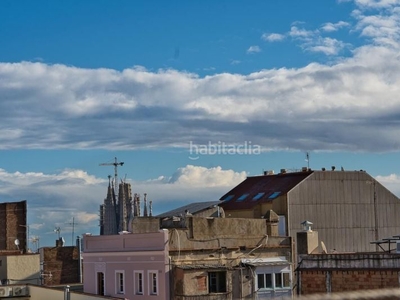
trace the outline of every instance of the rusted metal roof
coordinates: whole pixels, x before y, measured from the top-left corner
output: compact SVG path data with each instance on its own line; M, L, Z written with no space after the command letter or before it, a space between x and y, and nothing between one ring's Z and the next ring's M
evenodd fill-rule
M248 209L265 202L270 202L279 197L286 194L298 184L314 172L312 171L305 171L301 172L297 172L271 175L266 175L249 177L219 199L222 201L220 205L224 210L233 210Z

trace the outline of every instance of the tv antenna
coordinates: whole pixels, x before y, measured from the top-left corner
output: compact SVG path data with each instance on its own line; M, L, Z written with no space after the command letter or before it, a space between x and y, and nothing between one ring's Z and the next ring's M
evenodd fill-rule
M39 242L40 238L37 236L33 236L31 239L32 244L36 245L35 246L35 251L36 253L39 249Z
M59 227L55 227L54 232L58 234L58 240L60 237L61 228Z
M309 167L310 163L309 165L310 157L308 150L306 153L306 157L305 160L307 163L307 169L309 169Z
M72 221L71 223L67 223L68 225L72 225L72 235L71 246L75 245L74 244L74 239L75 225L79 225L80 224L75 222L75 218L73 216Z

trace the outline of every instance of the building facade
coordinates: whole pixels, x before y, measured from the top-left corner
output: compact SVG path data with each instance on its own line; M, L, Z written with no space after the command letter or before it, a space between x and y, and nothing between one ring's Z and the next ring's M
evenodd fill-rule
M333 170L314 171L306 169L302 172L287 173L284 169L280 174L268 174L261 176L249 177L222 197L221 206L224 210L227 217L263 218L266 212L272 209L280 216L280 234L287 235L295 237L297 232L301 230L300 224L307 219L313 223L313 228L319 232L319 236L329 251L334 249L340 252L347 251L375 251L375 246L369 243L386 236L396 235L400 230L400 203L399 199L372 177L364 171L337 171Z
M132 299L169 299L169 281L170 267L168 253L168 231L162 230L157 232L147 233L113 235L93 236L87 235L83 237L83 246L84 292L93 294L102 295Z

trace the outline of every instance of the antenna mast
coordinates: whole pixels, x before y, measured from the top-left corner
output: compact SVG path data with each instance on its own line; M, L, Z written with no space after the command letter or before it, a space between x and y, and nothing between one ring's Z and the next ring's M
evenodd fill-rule
M113 165L114 167L115 174L114 175L114 190L116 194L116 198L118 199L118 194L117 190L118 186L117 181L118 183L118 166L123 166L124 162L118 162L117 157L115 157L114 163L102 163L98 165L101 166L108 166Z
M310 159L309 152L306 152L306 157L305 161L307 161L307 170L309 170L309 164L310 166L309 161Z

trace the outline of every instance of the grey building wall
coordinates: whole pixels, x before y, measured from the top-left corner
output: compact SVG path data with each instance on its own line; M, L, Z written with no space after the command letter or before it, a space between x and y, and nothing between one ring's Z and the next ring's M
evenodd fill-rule
M320 240L324 242L328 250L346 251L350 252L357 251L375 251L376 246L369 243L372 241L400 234L400 200L372 177L364 171L315 171L287 194L288 207L288 234L294 237L298 231L302 230L300 223L306 220L313 222L313 229L318 230Z

